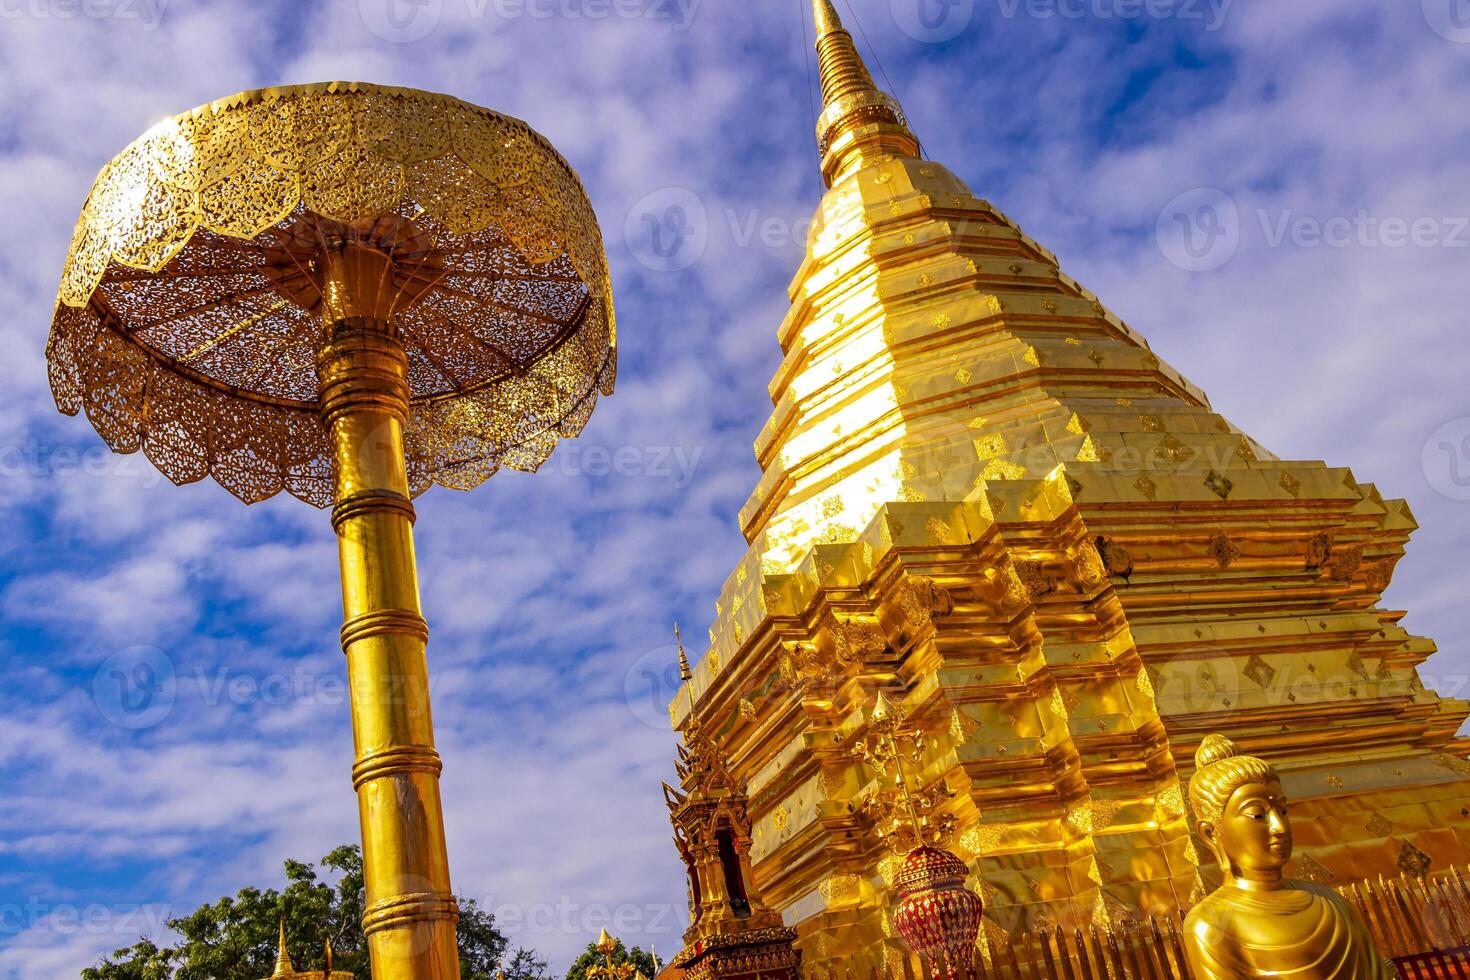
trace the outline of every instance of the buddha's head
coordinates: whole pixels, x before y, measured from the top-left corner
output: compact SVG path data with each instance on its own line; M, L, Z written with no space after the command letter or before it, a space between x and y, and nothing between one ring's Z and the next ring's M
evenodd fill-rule
M1221 866L1233 879L1260 882L1279 881L1292 852L1292 836L1286 800L1277 771L1269 762L1243 754L1236 744L1220 734L1205 737L1196 755L1197 768L1189 784L1190 799L1197 820L1196 831L1215 853Z

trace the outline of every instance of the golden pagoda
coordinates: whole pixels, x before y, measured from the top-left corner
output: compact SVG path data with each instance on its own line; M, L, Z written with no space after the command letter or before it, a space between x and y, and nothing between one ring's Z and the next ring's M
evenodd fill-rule
M1427 691L1415 670L1435 649L1378 604L1415 524L1406 504L1324 462L1281 460L1212 410L1205 394L1152 352L1146 340L1058 267L1055 257L940 164L925 160L897 101L877 88L828 0L814 0L823 105L817 130L826 192L778 334L785 358L769 386L775 410L754 444L763 475L738 517L750 547L720 593L709 649L670 711L676 729L695 723L747 791L754 887L798 932L806 966L818 978L897 967L904 954L891 922L893 876L913 839L896 831L894 781L865 759L869 709L882 691L925 736L904 788L924 815L920 836L961 856L987 909L982 944L1021 929L1107 925L1190 906L1215 884L1213 861L1192 843L1182 786L1202 737L1217 731L1275 762L1292 802L1297 845L1292 877L1341 886L1376 875L1439 869L1470 859L1470 745L1456 737L1468 705Z

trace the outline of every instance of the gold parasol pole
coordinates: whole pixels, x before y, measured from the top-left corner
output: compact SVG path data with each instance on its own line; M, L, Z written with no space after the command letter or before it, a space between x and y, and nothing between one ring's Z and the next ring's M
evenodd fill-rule
M376 249L350 243L327 255L323 304L327 341L318 359L322 411L335 461L333 524L338 537L344 612L341 640L348 662L355 744L354 785L358 794L364 857L366 901L363 923L377 980L416 980L459 976L455 924L459 915L451 888L439 790L441 763L433 738L426 656L428 629L421 612L412 533L414 509L410 499L403 435L410 405L406 353L392 326L391 258Z

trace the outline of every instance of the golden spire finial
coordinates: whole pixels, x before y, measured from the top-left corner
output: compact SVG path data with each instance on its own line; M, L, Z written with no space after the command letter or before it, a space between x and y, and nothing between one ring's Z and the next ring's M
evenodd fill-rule
M813 0L820 79L824 108L828 108L842 96L858 93L879 93L878 88L857 51L850 33L845 30L831 0Z
M676 621L674 625L674 630L678 647L678 652L680 676L681 681L686 682L690 681L693 676L691 667L687 657L687 654L682 644L682 640L679 626Z
M816 44L823 110L816 127L824 178L830 187L836 176L868 155L895 154L917 156L919 152L918 140L909 129L901 107L895 98L878 88L857 50L851 34L844 28L831 0L813 0L813 14L816 27Z
M891 701L884 692L880 691L878 694L870 716L870 722L880 727L896 714L896 710Z
M813 0L815 26L818 40L826 33L843 29L840 19L831 0Z
M295 973L294 967L287 951L285 922L283 915L279 921L278 953L272 977L286 977Z

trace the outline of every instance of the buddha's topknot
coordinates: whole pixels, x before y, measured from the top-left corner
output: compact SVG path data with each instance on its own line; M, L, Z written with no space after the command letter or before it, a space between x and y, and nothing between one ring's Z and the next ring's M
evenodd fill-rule
M1205 737L1196 753L1196 770L1189 783L1190 801L1197 819L1214 824L1218 822L1231 795L1241 786L1249 783L1279 781L1279 775L1272 764L1253 756L1245 755L1237 744L1223 735L1212 734Z

